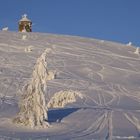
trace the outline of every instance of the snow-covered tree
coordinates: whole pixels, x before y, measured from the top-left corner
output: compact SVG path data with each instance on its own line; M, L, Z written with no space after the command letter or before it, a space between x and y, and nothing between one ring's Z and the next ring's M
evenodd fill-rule
M70 103L76 102L76 98L78 97L82 99L83 97L83 96L79 91L69 90L63 90L65 91L60 91L54 94L54 95L50 100L47 105L48 108L61 108L66 107L64 106Z
M23 94L20 102L19 103L19 108L20 110L18 114L14 119L14 122L20 124L34 128L35 127L46 127L49 125L47 121L48 118L47 113L48 109L46 105L44 93L47 85L47 81L52 79L54 78L54 74L53 73L48 71L47 64L47 56L50 51L50 49L46 49L44 53L38 58L35 66L33 71L31 80L24 86L23 90Z
M139 55L140 54L139 47L137 47L134 53Z
M34 47L35 46L30 45L28 46L23 50L26 52L32 52Z
M22 35L22 40L26 40L27 39L27 35Z
M132 46L132 42L128 42L127 45L128 46Z

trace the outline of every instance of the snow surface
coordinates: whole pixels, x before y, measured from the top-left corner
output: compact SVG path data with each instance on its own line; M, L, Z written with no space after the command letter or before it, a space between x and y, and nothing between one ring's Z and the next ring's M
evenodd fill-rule
M1 31L0 34L0 99L0 140L125 140L140 140L140 61L140 55L134 53L137 48L123 44L89 38L39 33L24 33L8 32ZM64 91L77 91L81 94L81 98L76 97L75 102L70 102L64 107L58 108L49 108L48 113L48 120L50 124L50 128L40 129L33 129L26 127L17 125L12 123L12 120L19 111L18 103L23 93L21 92L23 87L30 80L37 58L48 48L52 50L47 57L48 71L56 71L55 79L49 81L47 85L45 95L47 104L49 103L55 94ZM23 35L27 37L23 40ZM27 48L32 48L30 52Z

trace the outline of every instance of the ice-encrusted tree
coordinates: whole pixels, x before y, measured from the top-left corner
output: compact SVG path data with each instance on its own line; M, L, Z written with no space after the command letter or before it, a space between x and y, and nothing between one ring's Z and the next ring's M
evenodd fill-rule
M16 117L14 118L14 122L20 124L34 128L34 127L38 128L39 127L46 127L49 125L47 121L48 118L47 113L48 109L46 105L45 98L44 94L47 83L47 81L53 79L54 77L54 76L53 72L49 72L47 66L47 56L50 51L50 49L46 49L44 53L38 58L33 71L31 79L24 87L23 90L23 94L20 102L19 103L19 108L20 110Z
M140 54L139 47L137 47L134 53L139 55Z
M60 91L56 93L55 93L48 103L47 106L49 108L64 108L65 106L66 105L70 103L72 103L76 102L77 99L76 98L78 97L82 99L85 97L78 91L70 90L62 90L64 91Z

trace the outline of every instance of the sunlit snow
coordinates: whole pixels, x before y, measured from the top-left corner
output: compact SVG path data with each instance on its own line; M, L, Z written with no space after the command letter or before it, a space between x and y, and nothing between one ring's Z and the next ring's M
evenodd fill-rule
M20 33L5 31L1 31L0 34L0 100L0 139L9 140L27 140L31 139L40 140L101 140L140 139L140 58L139 53L135 53L136 49L134 46L107 41L89 38L39 33ZM23 86L33 79L31 76L38 58L42 55L45 49L50 49L52 52L47 54L47 65L48 71L51 71L50 81L46 81L48 86L44 87L46 104L48 104L49 109L48 112L48 123L51 125L47 128L36 129L24 126L16 125L12 121L19 111L18 104L23 94Z

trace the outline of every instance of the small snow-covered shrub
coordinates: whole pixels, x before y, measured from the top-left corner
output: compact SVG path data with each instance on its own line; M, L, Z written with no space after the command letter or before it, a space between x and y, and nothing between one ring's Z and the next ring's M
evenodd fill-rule
M4 27L3 29L2 27L2 31L8 31L8 27Z
M130 46L132 45L132 42L129 42L125 45Z
M22 40L26 40L27 39L27 35L22 35Z
M33 47L35 47L31 45L24 49L25 52L32 52L33 51Z
M50 100L47 105L48 108L62 108L69 103L71 103L76 102L76 98L79 97L80 97L82 100L83 96L79 91L67 90L65 91L61 91L54 94L54 95Z
M139 47L137 47L134 53L139 55L140 54Z

